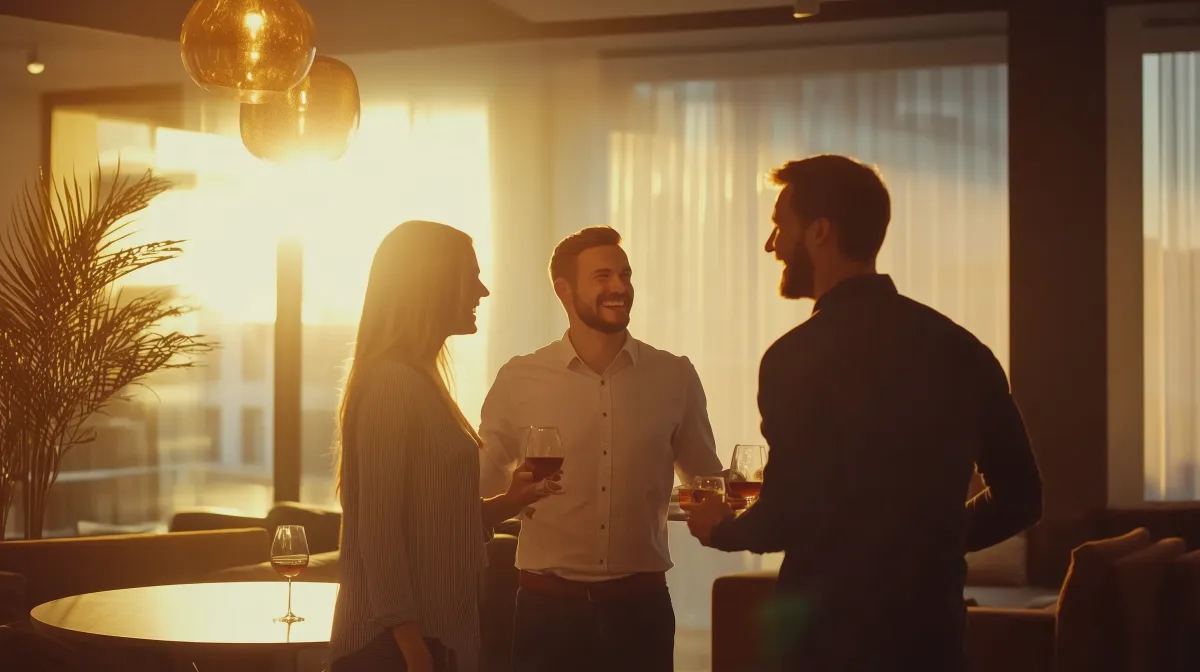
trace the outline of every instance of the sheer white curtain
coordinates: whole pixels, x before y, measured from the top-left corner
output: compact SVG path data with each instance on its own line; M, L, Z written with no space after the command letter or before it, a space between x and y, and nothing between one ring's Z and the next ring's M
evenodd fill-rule
M761 442L755 401L759 357L772 341L809 316L812 302L789 302L778 298L779 264L763 251L776 191L763 179L768 170L788 160L820 153L843 153L878 165L893 195L893 221L880 259L881 271L891 273L902 293L934 306L977 334L1006 364L1008 349L1007 73L1003 65L973 66L842 72L720 80L636 82L615 89L610 146L610 222L625 235L638 293L632 328L641 339L693 359L706 387L710 414L722 459L728 461L735 443ZM710 581L720 574L779 561L721 554L699 548L680 526L670 538L677 565L670 575L681 628L708 629Z
M1144 354L1145 499L1150 500L1200 500L1200 370L1200 52L1149 54L1143 60Z

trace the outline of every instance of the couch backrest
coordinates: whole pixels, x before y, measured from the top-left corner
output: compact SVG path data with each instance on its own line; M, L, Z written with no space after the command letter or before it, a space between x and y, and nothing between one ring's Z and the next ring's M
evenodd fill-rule
M86 593L125 588L196 582L215 570L269 560L270 538L263 528L229 530L50 539L31 541L0 542L0 570L21 574L27 578L26 596L29 608L54 599Z

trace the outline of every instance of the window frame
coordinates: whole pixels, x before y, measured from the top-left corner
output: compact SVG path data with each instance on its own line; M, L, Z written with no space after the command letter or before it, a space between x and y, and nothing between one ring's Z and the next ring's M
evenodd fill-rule
M1195 3L1112 7L1108 10L1106 79L1108 140L1107 155L1107 268L1108 326L1107 333L1108 415L1108 508L1143 508L1169 504L1145 499L1145 462L1144 271L1143 162L1144 104L1143 57L1149 54L1200 51L1200 8Z

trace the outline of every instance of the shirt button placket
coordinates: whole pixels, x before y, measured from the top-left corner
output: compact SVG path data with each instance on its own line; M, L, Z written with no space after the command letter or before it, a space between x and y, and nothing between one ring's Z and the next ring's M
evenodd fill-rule
M613 432L611 414L611 387L606 376L600 379L601 415L608 421L603 423L600 440L601 455L600 460L600 534L598 538L599 546L599 563L602 567L607 565L607 557L610 546L607 532L610 521L611 511L609 495L609 486L612 480L611 458L609 454Z

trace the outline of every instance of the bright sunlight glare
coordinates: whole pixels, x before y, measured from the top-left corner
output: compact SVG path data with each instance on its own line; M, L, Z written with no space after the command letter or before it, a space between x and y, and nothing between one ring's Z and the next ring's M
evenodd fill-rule
M338 163L275 166L252 158L236 137L162 128L155 130L154 161L156 172L167 177L187 175L190 181L156 199L137 224L138 240L186 239L185 254L174 262L142 270L132 284L172 286L213 318L229 323L273 323L275 318L276 250L280 237L299 238L304 244L303 319L306 325L357 325L373 254L384 235L403 220L422 219L445 222L473 236L484 283L490 282L493 262L488 121L486 108L440 108L428 112L403 106L367 107L354 144ZM465 409L477 409L486 390L486 338L474 337L451 342L460 402ZM487 301L477 311L480 334L487 334Z

